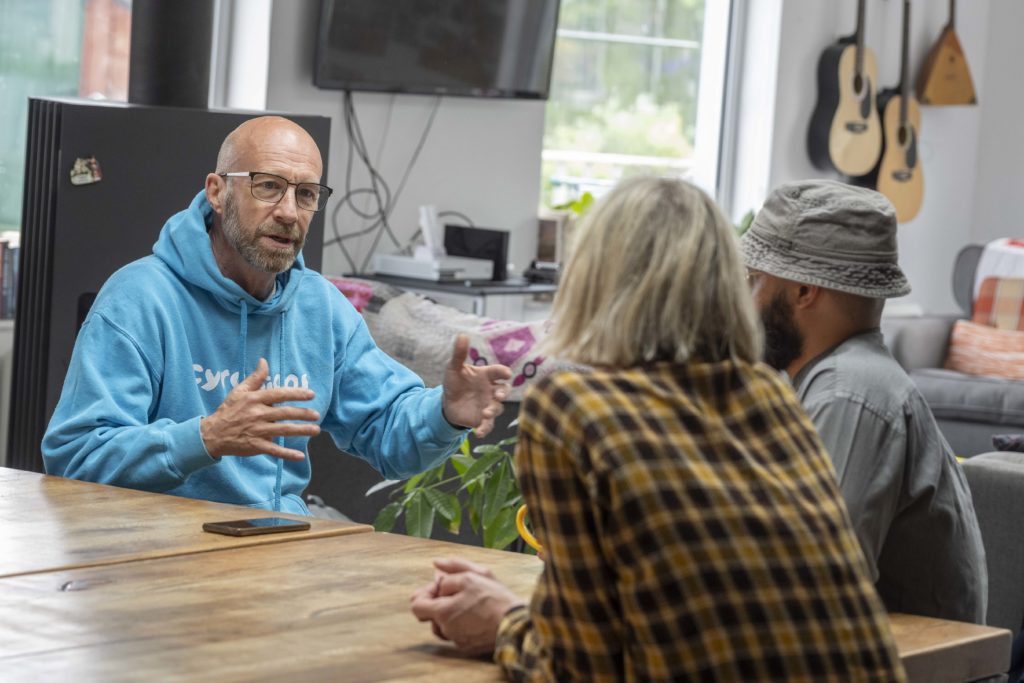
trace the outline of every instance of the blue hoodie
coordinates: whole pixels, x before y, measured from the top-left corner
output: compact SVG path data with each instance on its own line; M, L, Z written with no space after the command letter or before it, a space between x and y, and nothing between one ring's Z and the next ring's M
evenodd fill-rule
M309 387L317 396L302 405L319 411L321 428L331 434L338 447L365 459L387 478L404 478L435 465L456 449L467 432L450 426L441 414L441 388L425 389L417 376L377 349L360 315L326 279L304 266L301 254L291 268L277 277L275 290L267 301L257 300L219 272L207 231L214 212L201 191L187 209L171 217L162 229L152 254L120 268L102 287L78 336L61 396L41 445L47 472L66 477L208 500L307 514L301 495L310 480L310 461L284 461L267 455L210 457L200 436L200 419L216 411L234 385L253 371L261 356L269 362L268 386ZM284 446L307 452L308 437L286 437Z

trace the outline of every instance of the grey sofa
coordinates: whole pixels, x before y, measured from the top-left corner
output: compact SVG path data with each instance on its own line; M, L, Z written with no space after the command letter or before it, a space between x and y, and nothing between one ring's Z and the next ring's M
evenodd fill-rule
M953 278L954 295L964 314L957 316L927 316L900 318L883 318L882 331L886 342L896 359L910 375L929 404L941 429L957 455L967 457L993 450L992 435L1024 432L1024 381L968 375L943 368L952 328L957 319L970 318L974 276L981 247L972 245L962 250L954 267Z
M887 344L896 359L909 374L927 401L942 431L958 456L967 457L993 450L992 435L1024 432L1024 381L968 375L943 368L950 335L956 316L923 316L916 318L883 319L882 330Z
M964 461L963 469L970 486L986 552L989 581L989 596L986 622L990 625L1009 629L1016 633L1024 626L1024 546L1022 542L1020 521L1024 516L1024 453L991 452Z

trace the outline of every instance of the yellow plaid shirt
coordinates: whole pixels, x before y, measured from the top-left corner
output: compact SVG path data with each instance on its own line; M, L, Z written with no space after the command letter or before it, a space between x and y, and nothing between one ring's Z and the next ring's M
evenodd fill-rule
M494 659L514 681L904 681L885 610L875 591L839 491L830 461L791 388L766 366L723 362L711 364L654 363L644 368L554 373L531 389L522 404L516 465L532 524L545 549L546 564L529 606L511 611L500 625Z

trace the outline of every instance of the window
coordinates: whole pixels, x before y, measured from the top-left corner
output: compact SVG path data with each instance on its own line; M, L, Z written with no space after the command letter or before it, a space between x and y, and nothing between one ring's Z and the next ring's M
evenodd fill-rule
M550 99L547 103L542 174L542 199L548 206L560 204L588 191L598 196L622 177L647 172L686 178L715 194L730 3L726 0L562 0L556 43Z
M34 96L83 96L125 100L128 81L128 51L130 36L130 0L0 0L0 121L4 121L4 135L0 135L0 231L20 229L28 108L27 99Z

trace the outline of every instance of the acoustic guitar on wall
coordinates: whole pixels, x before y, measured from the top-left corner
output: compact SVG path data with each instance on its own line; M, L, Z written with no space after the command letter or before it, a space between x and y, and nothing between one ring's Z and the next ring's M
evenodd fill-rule
M917 95L921 103L927 105L960 105L975 104L977 100L971 76L962 47L955 31L956 1L950 0L949 19L938 40L927 57L917 82Z
M874 54L864 43L866 0L858 0L857 29L853 35L842 38L823 52L819 60L817 74L818 98L809 128L807 142L810 159L815 166L823 170L833 170L850 177L862 176L869 173L877 164L881 150L881 124L876 106L877 68Z
M902 223L912 220L917 214L922 204L924 184L919 154L920 108L916 99L909 91L909 42L910 0L903 0L903 7L900 80L898 88L885 90L879 96L879 106L882 112L883 150L875 180L875 188L887 197L895 207L897 220Z

